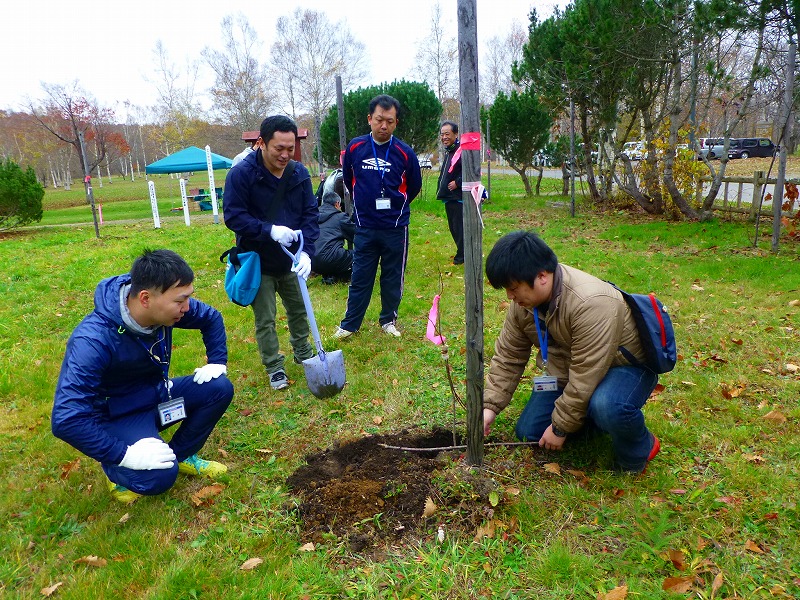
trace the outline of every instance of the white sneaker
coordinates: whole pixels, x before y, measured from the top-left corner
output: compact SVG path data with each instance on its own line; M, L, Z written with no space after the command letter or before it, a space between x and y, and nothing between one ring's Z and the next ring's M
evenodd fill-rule
M395 326L395 325L392 321L381 326L384 332L395 337L400 337L401 333Z
M337 327L333 335L334 339L343 339L352 336L354 332L343 329L337 326Z

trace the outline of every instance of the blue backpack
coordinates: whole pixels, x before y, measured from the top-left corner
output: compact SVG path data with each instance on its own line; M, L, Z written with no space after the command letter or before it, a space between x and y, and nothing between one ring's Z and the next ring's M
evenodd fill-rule
M657 374L665 373L673 370L677 361L677 349L673 326L667 310L654 294L632 294L625 292L609 281L620 292L630 308L637 326L641 343L646 355L644 365L639 361L624 347L620 346L620 350L627 360L632 364L645 367Z
M254 300L260 286L261 278L260 258L257 252L253 251L242 252L235 246L220 255L220 261L226 262L225 285L225 290L231 301L240 306L249 306Z

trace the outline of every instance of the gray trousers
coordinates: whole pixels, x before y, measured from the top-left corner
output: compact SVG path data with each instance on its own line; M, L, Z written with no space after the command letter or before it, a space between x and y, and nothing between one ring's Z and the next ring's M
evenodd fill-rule
M289 341L296 359L300 362L314 355L313 348L309 341L310 329L296 273L291 272L280 276L262 275L260 287L252 306L255 319L255 333L262 363L270 375L284 368L284 355L280 353L280 346L276 328L277 296L279 295L286 311L289 330Z

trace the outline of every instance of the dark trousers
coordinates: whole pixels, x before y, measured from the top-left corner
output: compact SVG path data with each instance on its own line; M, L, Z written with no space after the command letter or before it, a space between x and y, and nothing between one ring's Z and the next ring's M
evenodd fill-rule
M324 277L329 277L345 281L349 281L351 277L353 258L353 252L342 247L320 255L315 255L312 259L312 271Z
M169 444L178 459L170 469L134 470L116 465L103 463L102 468L110 480L139 494L152 495L163 493L172 487L177 477L178 469L177 463L198 452L202 447L231 402L234 392L232 382L224 375L202 384L195 383L191 375L173 379L172 398L183 397L187 416L179 425ZM110 435L120 439L131 445L144 438L160 437L159 433L168 427L161 426L157 410L152 410L133 413L105 423L103 427Z
M403 291L404 277L408 248L408 226L385 230L357 228L354 239L352 278L349 288L346 314L340 325L342 329L355 332L360 328L370 301L379 264L381 269L380 284L381 309L379 320L381 326L396 320Z
M463 263L464 259L464 239L463 216L463 206L462 202L452 201L448 201L444 203L450 232L456 245L456 252L454 258L454 263Z

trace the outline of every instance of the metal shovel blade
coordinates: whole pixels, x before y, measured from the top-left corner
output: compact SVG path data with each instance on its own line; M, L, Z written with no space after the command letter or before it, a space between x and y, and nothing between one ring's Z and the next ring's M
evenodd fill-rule
M345 369L343 355L341 350L336 350L331 352L323 353L302 361L309 390L318 398L327 398L338 394L343 388L345 384Z

